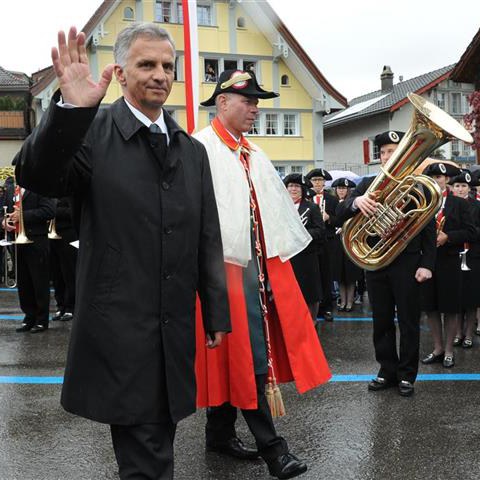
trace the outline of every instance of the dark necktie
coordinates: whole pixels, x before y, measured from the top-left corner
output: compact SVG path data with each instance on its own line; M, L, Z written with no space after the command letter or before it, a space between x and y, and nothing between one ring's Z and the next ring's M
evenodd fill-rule
M152 123L149 128L149 141L155 155L160 162L162 164L166 156L167 150L167 139L165 134L161 132L160 127L156 124Z

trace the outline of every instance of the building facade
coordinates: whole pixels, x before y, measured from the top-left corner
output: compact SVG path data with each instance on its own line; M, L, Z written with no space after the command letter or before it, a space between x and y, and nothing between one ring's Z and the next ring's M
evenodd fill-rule
M235 68L240 70L253 69L263 88L281 93L279 98L260 101L261 112L249 135L251 139L267 152L281 176L292 172L304 172L316 165L322 165L324 161L323 132L323 117L327 112L336 111L346 106L346 100L325 78L313 63L267 2L244 2L233 0L199 0L197 4L197 19L199 34L200 71L198 80L200 84L200 100L209 98L213 92L218 74L225 69ZM119 31L133 21L156 22L173 36L177 52L175 81L166 108L182 126L186 126L184 73L183 10L181 0L109 0L103 2L84 28L87 38L89 61L94 78L98 78L105 65L113 62L113 45ZM37 122L48 106L51 96L57 87L52 70L45 72L32 89ZM110 104L122 95L120 85L113 79L104 100L104 104ZM214 114L214 109L200 108L197 130L206 127Z
M462 124L464 115L469 111L468 97L474 89L473 84L453 81L450 77L454 64L407 80L403 80L395 84L390 67L385 66L381 76L381 89L351 100L349 108L328 116L325 121L325 168L335 168L352 171L360 175L378 172L380 164L378 152L373 142L375 135L381 132L389 130L406 131L410 126L413 114L413 107L406 96L410 92L416 93L438 106ZM434 154L440 158L453 160L466 167L476 162L475 153L471 146L460 141L446 143Z

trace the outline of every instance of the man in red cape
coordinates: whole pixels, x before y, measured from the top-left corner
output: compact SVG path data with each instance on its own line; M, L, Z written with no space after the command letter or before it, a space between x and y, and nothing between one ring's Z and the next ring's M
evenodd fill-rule
M265 393L277 398L277 415L283 414L277 383L295 381L297 390L302 393L327 381L331 375L310 315L288 260L307 246L312 239L305 229L281 180L265 153L242 135L250 130L257 117L259 98L273 98L279 95L260 88L253 73L227 69L221 74L212 97L201 105L217 107L217 115L209 127L195 135L204 145L208 154L219 215L229 296L232 333L225 338L221 347L214 350L207 349L204 342L205 334L201 321L197 321L197 406L208 407L206 433L207 449L246 459L261 457L266 461L270 474L280 479L296 477L307 470L306 464L290 453L286 441L276 432ZM257 444L258 452L245 447L235 433L236 407L240 408Z

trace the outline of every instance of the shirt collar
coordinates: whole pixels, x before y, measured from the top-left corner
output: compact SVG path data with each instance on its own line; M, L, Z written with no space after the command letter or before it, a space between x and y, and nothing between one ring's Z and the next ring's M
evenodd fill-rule
M149 128L152 123L156 124L167 137L167 145L169 142L169 138L168 129L166 125L165 120L163 113L163 108L161 111L160 115L154 123L139 110L135 107L124 97L125 102L128 107L134 116L142 123L148 128Z

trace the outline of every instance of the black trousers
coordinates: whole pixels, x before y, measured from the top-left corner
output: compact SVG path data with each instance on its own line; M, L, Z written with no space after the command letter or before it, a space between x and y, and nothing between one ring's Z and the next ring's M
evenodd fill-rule
M55 297L59 311L73 313L75 304L75 273L77 254L77 249L62 239L58 240L50 240L50 253L52 269L52 276L55 292Z
M272 460L279 456L288 452L288 447L286 441L277 434L265 394L265 385L266 375L256 375L256 382L258 402L258 408L255 410L241 410L247 424L255 439L260 456L266 461ZM206 444L222 443L236 435L235 424L237 417L237 409L227 402L219 407L211 407L207 409L206 438Z
M367 271L366 276L368 293L372 308L373 324L373 337L376 359L380 365L378 376L394 381L405 380L414 383L418 372L420 327L420 285L415 279L415 273L419 265L420 255L403 253L392 264L380 270L372 272ZM400 334L400 348L397 354L395 316L395 306Z
M49 284L49 251L48 238L46 237L32 237L33 243L24 245L17 245L17 283L20 306L25 315L24 322L30 325L41 325L48 326L49 318L49 303L50 299Z
M173 448L176 426L168 416L163 423L135 425L111 425L111 434L115 454L119 468L119 475L121 480L172 480L174 471L173 464Z

